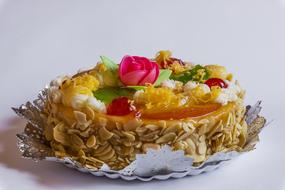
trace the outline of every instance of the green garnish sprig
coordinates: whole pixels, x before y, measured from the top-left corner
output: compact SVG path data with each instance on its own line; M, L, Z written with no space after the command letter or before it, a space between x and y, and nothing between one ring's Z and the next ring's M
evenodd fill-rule
M170 77L170 79L180 81L184 83L184 84L188 82L189 81L195 81L201 83L209 79L210 74L209 70L208 70L204 67L200 65L196 65L195 67L190 70L185 71L179 74L172 74Z

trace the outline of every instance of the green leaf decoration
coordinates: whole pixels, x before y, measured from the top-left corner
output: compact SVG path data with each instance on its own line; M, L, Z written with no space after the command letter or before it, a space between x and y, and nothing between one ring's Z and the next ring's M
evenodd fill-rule
M117 64L113 61L107 57L105 56L100 56L102 63L106 66L108 70L110 70L114 71L118 69L119 65Z
M113 87L118 85L119 81L118 72L118 67L120 66L113 61L107 57L105 56L100 56L102 63L106 66L107 70L104 72L102 74L104 81L105 86L109 86Z
M153 84L156 86L160 85L163 81L169 79L170 75L171 77L172 71L168 69L161 69L158 77L155 83Z
M147 87L145 86L126 86L126 88L128 88L133 89L137 91L139 90L143 90Z
M199 82L203 82L208 79L209 79L210 73L206 68L200 65L197 65L192 69L179 74L174 74L170 76L170 80L171 79L183 82L184 84L191 80L194 81Z
M125 97L132 97L134 90L126 88L121 88L117 87L111 88L113 87L109 87L105 88L102 88L92 92L95 98L107 104L111 102L112 102L113 99L124 96Z
M170 76L170 79L180 81L184 83L184 84L191 80L192 80L192 75L190 71L186 71L184 72L179 74L175 74Z

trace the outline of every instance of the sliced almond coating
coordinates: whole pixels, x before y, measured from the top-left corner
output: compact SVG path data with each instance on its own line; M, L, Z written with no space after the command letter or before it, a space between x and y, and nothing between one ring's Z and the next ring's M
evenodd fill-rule
M121 133L121 131L114 129L116 130L112 130L113 135L114 133L113 137L117 139L121 139L120 138L125 136Z
M180 141L187 139L192 133L193 132L188 132L184 133L176 139L177 142Z
M208 124L210 122L209 119L204 118L204 119L199 120L198 123L199 124Z
M158 139L157 138L156 143L160 143L158 144L162 143L166 143L174 140L177 136L175 133L171 132L172 133L168 133L164 135Z
M128 132L122 131L122 133L128 140L132 142L136 140L135 136L132 134Z
M82 132L81 131L79 135L86 138L90 136L90 128L88 128L88 129Z
M102 127L106 127L108 121L107 120L105 117L99 117L98 120L98 124Z
M123 128L121 123L117 122L115 122L116 129L120 131L123 129L121 128Z
M144 126L139 126L141 127L137 127L135 130L138 134L142 135L144 133L149 129Z
M84 156L85 159L91 161L92 163L96 163L97 162L103 164L105 163L103 161L93 157L88 157Z
M110 151L104 155L103 155L97 158L104 161L109 160L115 155L115 152L112 148L111 151Z
M221 136L217 139L216 140L216 152L218 152L222 151L223 147L223 142L225 137L224 136L223 134L222 136Z
M199 155L195 154L193 157L194 159L194 163L199 163L204 161L205 159L205 155L203 154L204 155Z
M57 147L59 151L66 153L64 152L66 152L64 146L62 144L58 144L58 147Z
M225 127L230 128L232 122L233 114L231 113L229 113L227 119Z
M105 150L105 149L109 147L109 144L107 143L101 146L98 145L98 143L96 143L97 145L92 149L96 149L94 150L94 154L99 154Z
M154 131L152 132L147 133L144 135L140 135L139 139L142 141L152 142L159 138L158 133L160 132L158 131Z
M96 137L93 135L89 137L86 143L86 146L89 148L91 148L95 146L96 144Z
M84 110L90 120L93 120L95 116L95 112L94 111L91 107L87 106L83 108L85 109Z
M90 119L89 121L85 123L80 123L82 124L78 123L76 127L80 129L82 131L86 130L90 125L92 122Z
M159 138L160 137L156 134L146 134L148 135L140 136L139 140L140 139L142 141L149 142L153 142Z
M199 143L198 146L198 154L202 155L205 154L206 154L207 147L205 143Z
M175 150L184 150L188 148L188 144L184 141L180 141L175 143L174 144L173 146Z
M134 119L133 119L129 121L125 124L124 125L123 127L125 131L134 131L143 124L142 121L141 121L136 118Z
M67 155L63 152L57 151L54 151L55 156L58 157L65 157Z
M112 150L112 148L109 144L107 147L108 148L102 149L102 152L101 150L97 152L95 151L93 155L94 156L99 157L105 155Z
M218 133L212 137L212 140L216 140L217 139L223 135L223 133Z
M87 122L86 116L87 115L79 111L75 111L73 112L76 119L79 124L83 124Z
M182 127L185 132L189 132L194 131L195 128L194 127L192 123L190 122L184 122L183 124L182 122Z
M193 149L190 147L189 147L185 149L186 154L190 155L194 155L195 153L195 149Z
M176 123L168 127L167 126L163 132L163 134L172 133L176 133L181 127L181 123L179 122L180 123Z
M70 145L69 140L70 142L69 136L63 132L60 131L56 128L54 128L53 132L53 136L56 141L62 144L68 146L66 145Z
M88 165L86 162L85 167L92 171L98 171L98 169L99 167L89 164Z
M198 142L203 142L204 143L206 139L206 137L207 136L204 135L200 136L198 140L200 141Z
M144 127L152 131L156 131L156 130L160 129L160 126L152 124L147 124L149 125L145 125Z
M64 122L62 122L58 123L55 127L56 129L62 132L65 132L65 126Z
M207 124L202 124L199 129L198 134L201 135L206 134L209 130L209 128Z
M85 153L81 148L78 153L78 157L82 157L85 156Z
M148 137L153 137L154 135L158 135L159 133L159 131L151 131L153 132L149 132L143 135L141 135L141 137L150 138Z
M153 143L146 143L144 144L143 144L142 148L145 153L146 153L148 149L152 149L156 150L160 149L160 145Z
M231 130L232 139L234 140L238 135L237 136L238 130L239 127L240 129L240 124L238 123L237 122L234 126L232 132Z
M131 155L134 151L134 147L123 147L125 146L122 147L115 152L118 153L120 155L124 156Z
M196 148L196 146L192 139L191 138L187 138L189 139L186 139L187 145L188 143L189 148L195 152Z
M136 142L135 148L141 148L142 146L142 142L140 141L138 142Z
M72 129L76 128L77 122L75 120L75 123L74 121L70 127Z
M71 134L70 139L72 144L77 147L81 148L85 148L84 142L83 141L79 136L75 134Z
M133 143L129 141L123 141L123 145L127 146L125 147L129 147L133 146Z
M238 146L243 147L245 144L247 140L247 126L243 125L242 127L243 127L241 131L241 133L238 138L239 138L239 141Z
M112 138L113 134L112 132L108 131L105 127L101 127L99 130L99 134L100 136L103 140L107 140L111 138Z
M211 131L207 134L207 138L211 138L216 132L221 132L223 129L223 121L221 120L220 119L219 123L214 126Z

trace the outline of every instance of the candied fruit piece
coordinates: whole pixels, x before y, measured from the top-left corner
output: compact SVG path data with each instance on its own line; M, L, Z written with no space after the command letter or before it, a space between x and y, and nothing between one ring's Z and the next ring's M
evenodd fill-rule
M219 109L221 106L220 104L212 103L214 104L198 105L192 105L188 107L183 107L169 110L163 111L158 110L158 112L154 112L146 111L142 112L141 115L142 118L153 119L181 119L191 117L196 117L205 115L215 111Z
M210 87L210 88L214 86L218 86L222 88L227 88L228 86L225 82L225 81L219 78L211 78L209 79L204 83Z
M107 113L108 115L112 115L121 116L129 114L134 110L132 105L131 104L130 100L126 97L121 97L114 99L109 105L107 108Z

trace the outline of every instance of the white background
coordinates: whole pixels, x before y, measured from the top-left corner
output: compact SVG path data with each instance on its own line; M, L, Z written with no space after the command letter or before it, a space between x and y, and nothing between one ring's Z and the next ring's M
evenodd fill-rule
M265 189L278 190L285 189L285 136L284 102L285 96L284 74L285 70L285 0L192 0L131 0L71 1L53 0L47 1L17 0L0 0L0 137L0 190L26 189L31 190L53 189L62 190L84 189L105 190L114 189L119 190L138 189L181 189L194 190L205 189L260 190ZM16 147L15 134L23 130L24 124L16 118L10 107L18 105L34 98L39 90L50 80L58 75L75 72L80 68L94 67L99 55L106 55L118 61L126 54L147 56L151 57L160 49L171 49L175 56L198 63L205 64L211 63L224 65L233 73L247 91L246 102L252 104L259 100L263 100L263 114L270 120L275 120L261 133L261 141L255 150L238 158L228 165L213 172L194 177L187 177L179 180L155 181L145 183L136 181L132 182L95 177L69 169L59 164L46 162L35 163L30 160L21 159Z

